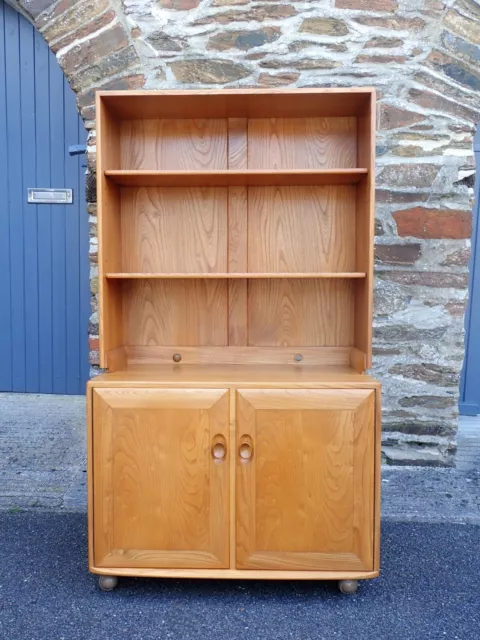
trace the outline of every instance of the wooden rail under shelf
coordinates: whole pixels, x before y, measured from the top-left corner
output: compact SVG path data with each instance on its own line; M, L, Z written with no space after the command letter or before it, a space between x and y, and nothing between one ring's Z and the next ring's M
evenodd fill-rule
M280 279L359 279L366 278L366 272L312 273L252 273L248 272L236 273L139 273L117 272L112 272L104 274L107 279Z
M300 186L313 185L331 185L356 184L369 173L367 168L352 168L350 169L309 170L237 170L187 171L123 170L106 170L105 175L108 179L122 186L144 187L149 186L170 186L175 187L188 186L192 187L201 186L213 187L230 186L279 186L296 185Z

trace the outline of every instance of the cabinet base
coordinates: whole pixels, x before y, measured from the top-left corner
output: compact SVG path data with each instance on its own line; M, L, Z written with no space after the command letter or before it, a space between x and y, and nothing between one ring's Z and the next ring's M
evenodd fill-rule
M295 571L216 569L158 569L136 568L110 568L90 567L90 572L105 576L119 576L154 578L190 578L208 579L275 580L335 580L339 581L378 578L379 571L362 572L334 571Z

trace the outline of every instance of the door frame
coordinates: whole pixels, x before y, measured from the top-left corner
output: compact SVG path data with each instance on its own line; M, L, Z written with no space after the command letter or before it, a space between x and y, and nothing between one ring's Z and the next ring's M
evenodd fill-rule
M479 222L480 210L480 125L479 123L474 139L474 150L476 170L476 177L474 189L475 199L472 215L473 228L472 233L471 256L469 264L469 297L465 317L465 357L461 376L459 409L460 414L474 416L480 413L480 269L480 226Z

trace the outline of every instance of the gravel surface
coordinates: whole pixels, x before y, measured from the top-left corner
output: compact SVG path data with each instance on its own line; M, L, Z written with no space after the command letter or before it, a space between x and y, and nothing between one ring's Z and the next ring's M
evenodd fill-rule
M30 513L0 513L0 639L5 640L89 640L125 638L131 640L179 639L264 640L274 639L315 640L342 638L393 640L474 640L479 637L480 609L478 594L480 583L480 526L456 524L384 523L382 533L382 576L376 580L363 582L357 595L344 596L337 591L335 583L185 580L148 580L122 579L116 592L99 592L96 578L88 573L86 554L86 518L80 513Z

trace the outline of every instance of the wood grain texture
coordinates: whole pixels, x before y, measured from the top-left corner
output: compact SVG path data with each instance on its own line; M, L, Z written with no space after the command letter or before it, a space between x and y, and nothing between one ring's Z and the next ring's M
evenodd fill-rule
M247 118L228 118L228 168L231 170L242 170L247 169L247 155L248 151L247 146Z
M183 189L171 188L148 188L130 189L122 189L121 213L122 235L122 256L123 272L204 272L227 271L227 189L187 188Z
M119 169L195 170L208 169L227 169L227 122L223 119L200 119L152 119L124 120L121 125L120 136L121 155Z
M355 187L265 187L249 189L248 210L248 270L254 272L355 272Z
M177 272L173 273L161 272L114 272L110 273L106 273L104 277L113 280L138 279L226 279L231 280L268 279L337 279L364 279L367 275L363 272L340 272L328 273L312 272L308 273L294 272L289 273L287 272L276 273L266 272L259 273L247 272L240 273L218 272L207 273L201 272Z
M87 422L86 426L87 452L87 516L88 538L88 559L90 570L95 565L94 544L95 528L93 508L94 502L94 493L95 485L93 473L93 399L94 391L90 381L87 382L86 395Z
M100 344L100 366L106 367L105 353L122 345L122 326L120 290L114 286L109 286L104 279L105 272L118 270L121 264L121 241L118 211L120 206L119 197L119 188L106 179L104 171L118 166L120 159L119 136L119 126L117 121L98 95L96 101L97 127L97 152L96 156L97 172L97 223L98 245L98 273L99 305L98 309Z
M130 280L122 283L123 289L124 344L129 346L138 345L151 347L171 345L198 346L219 346L228 344L227 306L227 282L220 280Z
M349 88L261 89L257 88L243 89L176 90L114 91L104 91L96 93L115 114L117 118L130 120L168 118L261 118L284 117L294 118L317 117L337 117L354 116L363 111L375 89L368 87Z
M243 187L229 187L228 192L228 272L245 272L247 268L247 240L248 212L247 189ZM248 316L247 307L247 280L241 280L228 282L228 321L229 345L236 346L246 346L248 338L247 320ZM240 131L235 132L234 140L235 144L229 144L229 157L234 163L238 161L237 155L244 147L237 142L239 137L246 142L245 121L236 124Z
M268 347L291 347L298 346L311 347L348 346L353 345L354 320L353 311L354 301L352 283L348 280L310 280L291 279L287 280L257 280L249 282L248 295L248 342L249 346Z
M361 372L365 371L366 367L366 354L358 349L352 346L350 353L350 364L352 368L361 373Z
M300 365L338 366L349 365L351 347L260 347L250 346L246 347L224 346L189 347L184 345L160 346L126 346L128 369L131 366L171 364L173 354L180 352L182 356L182 364L245 365L288 365L296 362L295 358L300 354L302 358Z
M359 390L238 390L237 395L237 414L236 446L246 436L252 439L254 453L248 462L237 456L236 498L237 512L237 569L343 570L373 570L373 461L374 392Z
M257 361L250 364L212 364L206 360L196 364L188 364L191 348L182 354L182 364L175 364L172 359L174 348L160 348L164 355L164 359L161 364L156 363L146 364L140 357L139 364L129 364L127 369L95 376L88 384L92 387L162 387L166 386L194 388L220 387L265 388L271 386L277 388L321 388L340 389L344 388L377 389L381 385L376 379L366 374L360 374L346 364L333 363L321 364L315 361L311 364L304 364L314 358L309 354L315 350L303 348L304 362L294 364L294 350L284 354L285 361L280 363L277 356L283 350L271 349L249 349L254 352L261 351ZM269 351L278 360L270 364L261 363L264 353L268 359ZM345 349L343 358L347 361L349 349ZM227 353L238 350L244 352L242 348L231 348ZM339 348L327 350L336 354Z
M228 282L228 342L229 346L247 346L248 342L248 287L247 280L233 280Z
M381 452L382 426L381 418L382 414L381 389L380 384L375 390L375 423L374 444L375 448L374 461L375 470L374 483L375 488L374 507L375 526L374 533L374 570L380 571L381 523L381 462L382 456Z
M358 118L358 161L369 169L369 174L362 179L357 188L356 215L357 219L356 236L356 268L360 267L367 275L367 279L363 284L356 287L355 306L355 315L357 320L355 330L355 343L358 348L366 353L366 368L372 367L372 334L373 312L373 277L374 250L373 243L375 219L375 151L376 113L376 95L372 93L369 103Z
M347 579L355 580L370 579L378 577L380 571L353 571L349 570L333 571L301 571L267 570L206 569L160 569L138 568L109 568L90 566L90 571L96 574L105 575L126 576L150 578L219 579L252 580L312 580L333 581Z
M89 562L92 572L115 575L236 578L353 579L378 576L380 519L380 384L362 373L371 360L375 152L375 92L371 89L219 90L204 91L100 92L97 96L97 159L101 362L117 370L97 377L88 384ZM253 446L253 457L241 463L238 449L243 442ZM212 444L226 444L226 456L214 461Z
M225 390L96 389L93 398L94 443L93 461L95 484L93 501L95 522L94 549L95 564L100 567L229 568L229 460L216 461L212 456L211 447L214 438L221 436L229 447L229 395Z
M344 117L306 118L256 118L248 120L248 169L318 169L353 168L357 166L357 144L356 135L357 119L353 117Z
M118 185L140 187L210 187L243 186L334 185L356 184L369 172L364 168L352 168L348 169L271 171L239 170L194 171L114 170L108 170L104 173L108 180Z

